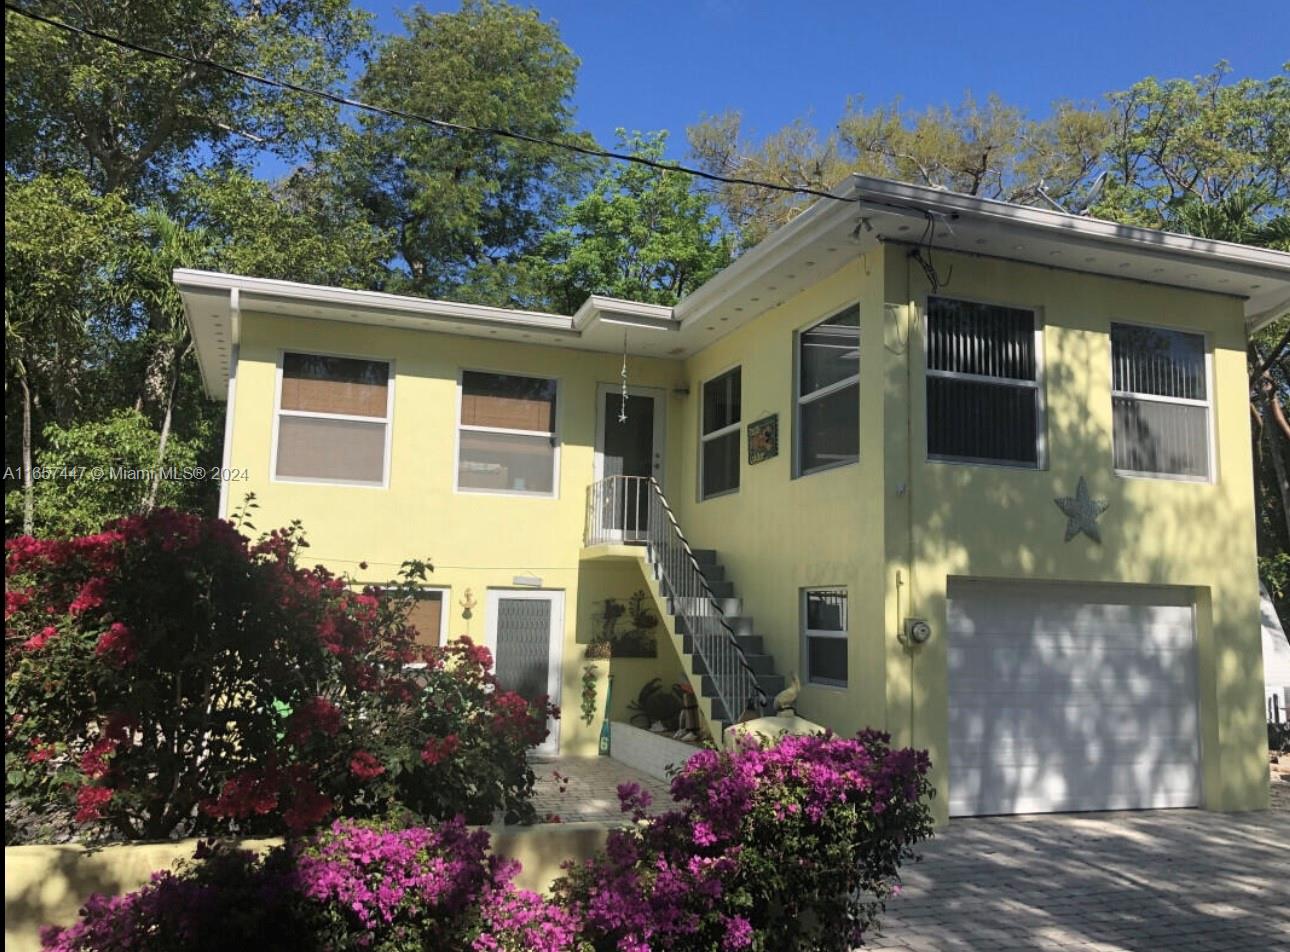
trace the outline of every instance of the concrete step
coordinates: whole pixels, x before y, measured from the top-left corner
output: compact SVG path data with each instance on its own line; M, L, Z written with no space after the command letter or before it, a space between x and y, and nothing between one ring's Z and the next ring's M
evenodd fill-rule
M745 659L754 672L759 676L775 674L774 660L772 656L764 654L755 654L745 653ZM701 656L694 654L692 660L693 672L700 675L708 674L708 670L704 661Z
M735 587L733 582L728 580L714 580L709 578L707 581L713 595L718 598L735 596Z
M722 613L727 619L740 614L742 607L741 601L738 597L724 596L718 595L714 600ZM666 610L670 614L676 616L681 614L679 600L669 596L666 600ZM692 609L698 609L707 601L706 597L689 599L691 605L683 606Z
M752 619L740 616L735 618L727 619L736 634L736 638L740 646L746 653L755 654L764 654L764 642L761 636L740 633L746 631L752 631ZM692 638L685 630L683 619L677 619L677 625L678 633L682 634L684 651L690 654L694 654L694 647Z
M693 549L692 551L695 558L701 565L713 565L717 563L717 552L713 549Z
M701 564L701 571L705 578L710 582L721 581L725 580L727 575L725 567L720 564Z
M773 700L774 696L784 689L786 682L784 676L776 674L764 674L757 677L763 691L767 694L769 700ZM704 674L701 679L703 696L712 698L717 696L715 681L708 675Z

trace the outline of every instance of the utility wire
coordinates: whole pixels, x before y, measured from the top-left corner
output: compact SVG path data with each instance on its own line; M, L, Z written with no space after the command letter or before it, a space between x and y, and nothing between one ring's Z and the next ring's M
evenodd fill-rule
M261 75L205 58L157 49L110 34L43 15L6 0L5 10L64 31L101 41L144 55L213 70L264 86L286 90L328 101L341 106L417 123L457 133L467 133L506 139L565 150L587 156L635 164L666 172L673 172L721 184L746 186L787 193L854 203L860 200L856 197L839 196L827 191L806 186L796 186L710 172L676 163L659 161L636 155L607 150L574 142L550 139L500 127L479 126L436 118L404 110L372 104L333 93Z

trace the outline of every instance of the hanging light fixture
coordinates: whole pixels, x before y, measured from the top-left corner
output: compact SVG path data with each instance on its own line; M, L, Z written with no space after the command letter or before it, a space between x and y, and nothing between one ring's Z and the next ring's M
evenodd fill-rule
M624 329L624 339L622 361L620 373L621 385L621 390L620 411L618 417L619 424L627 422L628 382L627 359L627 331Z

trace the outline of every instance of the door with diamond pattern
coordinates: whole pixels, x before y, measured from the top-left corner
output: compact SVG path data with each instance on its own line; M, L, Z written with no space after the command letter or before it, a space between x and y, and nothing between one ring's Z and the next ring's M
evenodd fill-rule
M545 694L553 704L559 705L561 690L561 651L564 628L564 593L560 591L528 589L489 589L487 605L487 632L488 646L494 657L496 676L501 689L514 691L531 700ZM544 743L533 751L538 756L557 756L559 749L558 720L548 721L548 735Z

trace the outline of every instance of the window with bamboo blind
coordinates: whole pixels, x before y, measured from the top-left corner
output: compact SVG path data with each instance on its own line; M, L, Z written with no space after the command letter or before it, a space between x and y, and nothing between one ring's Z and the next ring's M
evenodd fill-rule
M416 596L407 616L407 622L417 630L415 642L418 646L431 647L440 645L444 637L444 629L446 593L441 589L422 589Z
M289 480L346 483L385 486L391 405L390 363L384 361L289 352L283 356L279 393L275 461L275 478Z
M461 384L461 412L459 424L457 486L459 490L550 496L555 494L558 447L556 428L557 383L554 379L472 371L464 371Z

